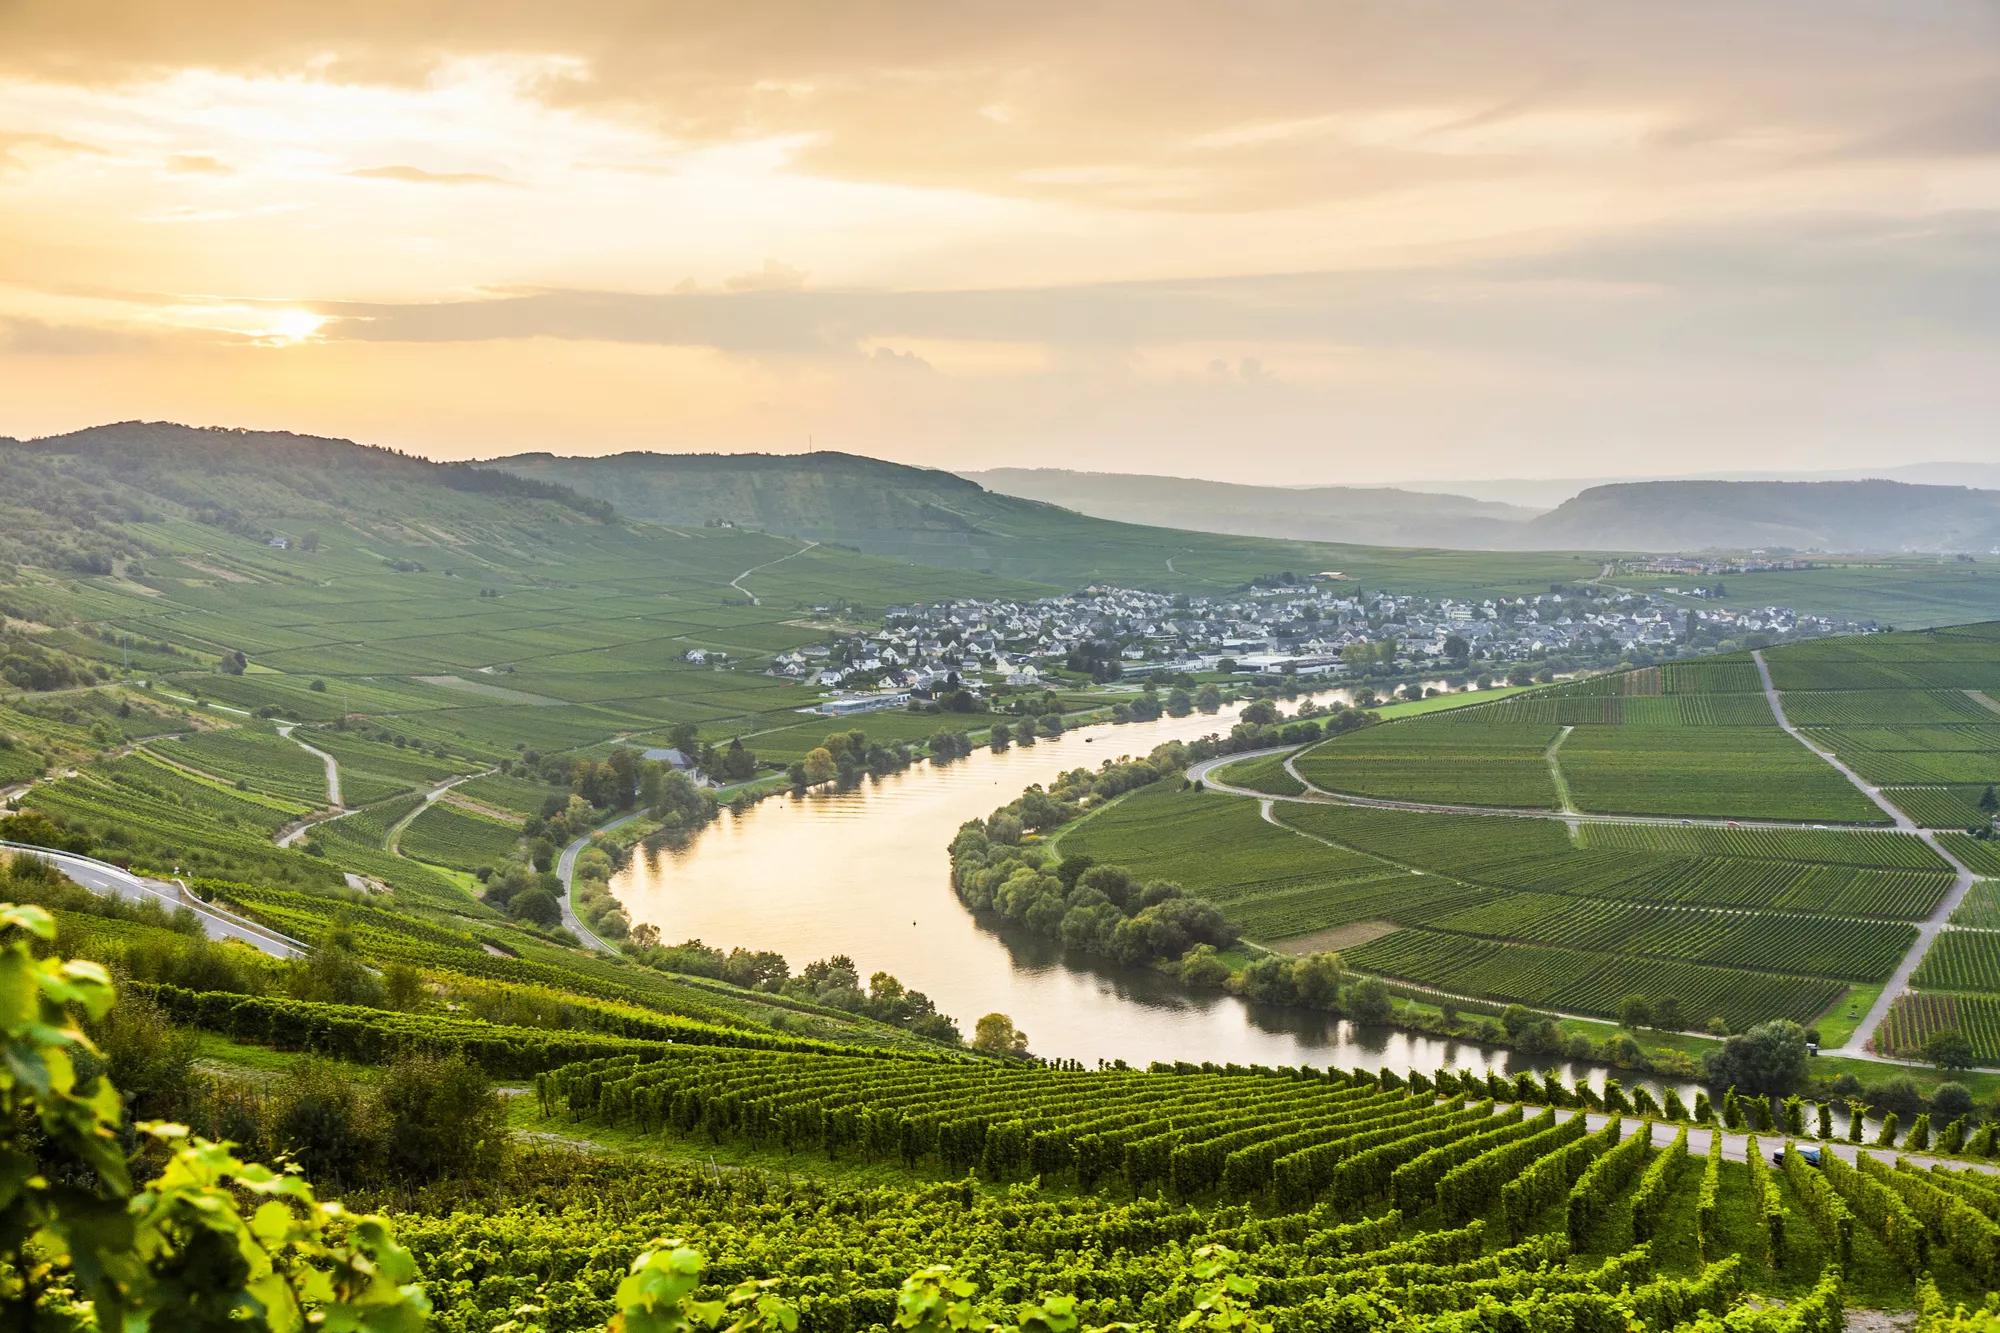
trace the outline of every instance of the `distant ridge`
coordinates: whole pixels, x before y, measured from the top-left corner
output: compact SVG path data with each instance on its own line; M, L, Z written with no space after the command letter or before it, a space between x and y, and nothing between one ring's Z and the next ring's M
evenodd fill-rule
M1984 551L2000 543L2000 491L1880 479L1807 481L1724 479L1624 481L1592 485L1547 511L1470 497L1385 487L1268 487L1136 474L1091 473L1053 469L1001 469L965 474L998 490L1058 503L1104 518L1272 538L1496 550L1592 550L1693 551L1779 547L1837 552ZM1910 470L1963 469L1976 474L1979 464L1921 464Z
M1450 494L1392 488L1333 486L1295 488L1220 482L1165 476L1048 469L1005 468L960 474L998 492L1062 505L1097 517L1183 529L1275 538L1384 545L1486 549L1510 547L1521 524L1540 513L1538 509Z
M1832 552L1986 550L2000 544L2000 491L1877 480L1806 482L1760 481L1658 481L1594 486L1526 524L1521 545L1544 547L1616 546L1653 551L1781 547Z

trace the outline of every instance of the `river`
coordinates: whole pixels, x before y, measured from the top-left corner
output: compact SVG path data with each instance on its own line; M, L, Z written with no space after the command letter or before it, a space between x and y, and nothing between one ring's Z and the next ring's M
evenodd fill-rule
M1566 1065L1424 1036L1376 1029L1181 986L1162 974L1081 955L1006 923L976 919L950 888L948 844L963 821L984 817L1031 785L1109 757L1143 754L1162 742L1228 731L1237 708L1214 715L1078 729L1053 740L996 754L984 748L945 767L925 763L851 788L768 799L739 814L728 813L680 847L641 848L611 886L633 923L653 923L668 943L697 937L714 946L775 950L797 969L812 959L846 953L864 978L879 969L924 992L969 1034L977 1017L995 1011L1009 1014L1041 1057L1146 1062L1172 1060L1432 1070L1445 1066L1507 1072Z

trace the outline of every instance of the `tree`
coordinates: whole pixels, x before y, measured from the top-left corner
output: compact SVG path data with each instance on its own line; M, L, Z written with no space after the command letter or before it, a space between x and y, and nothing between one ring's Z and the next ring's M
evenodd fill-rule
M561 921L561 910L555 896L547 890L537 887L516 895L510 902L508 910L513 917L545 927L553 927Z
M312 552L318 549L320 542L320 534L315 530L309 530L300 538L299 549L306 552Z
M1676 1032L1683 1028L1684 1022L1678 997L1669 995L1656 999L1653 1004L1652 1026L1657 1030L1665 1032Z
M2000 795L1993 784L1989 784L1985 788L1977 803L1979 809L1990 817L2000 812Z
M1016 1028L1010 1017L1003 1013L994 1012L983 1016L977 1022L972 1046L975 1050L996 1055L1026 1055L1028 1036Z
M1924 1059L1942 1069L1956 1070L1969 1068L1974 1062L1975 1052L1971 1042L1956 1028L1941 1028L1928 1035L1922 1045L1921 1052Z
M1744 1033L1729 1037L1720 1050L1710 1049L1703 1058L1707 1081L1716 1086L1738 1086L1750 1092L1786 1094L1806 1079L1809 1057L1804 1029L1794 1021L1781 1019L1757 1024Z
M1211 682L1201 686L1197 691L1195 697L1195 707L1203 713L1214 713L1220 709L1222 702L1221 694L1215 683Z
M1341 995L1341 1010L1359 1024L1371 1025L1387 1023L1393 1014L1393 1003L1385 984L1378 978L1364 977L1345 988Z
M830 781L838 775L838 765L831 752L822 746L809 751L803 763L803 775L807 785L817 785Z
M1653 1017L1652 1006L1645 996L1638 994L1632 994L1627 996L1620 1002L1620 1026L1634 1031L1650 1025Z

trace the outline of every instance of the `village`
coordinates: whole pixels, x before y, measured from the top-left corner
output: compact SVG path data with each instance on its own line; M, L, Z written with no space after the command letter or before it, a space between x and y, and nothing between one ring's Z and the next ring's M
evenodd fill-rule
M1870 628L1773 606L1754 609L1689 608L1650 594L1587 585L1553 587L1546 593L1474 601L1361 591L1331 575L1212 597L1192 597L1101 585L1034 601L964 600L888 607L880 630L841 635L774 658L767 671L848 695L826 706L827 711L855 711L949 690L1142 680L1150 676L1215 673L1359 679L1433 673L1452 679L1531 677Z

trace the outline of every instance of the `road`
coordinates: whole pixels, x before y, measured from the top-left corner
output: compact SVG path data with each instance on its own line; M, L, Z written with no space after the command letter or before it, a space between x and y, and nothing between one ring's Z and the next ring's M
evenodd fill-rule
M1792 822L1596 815L1523 808L1499 808L1385 800L1317 791L1295 768L1295 759L1306 747L1275 747L1216 757L1189 766L1185 776L1208 790L1261 801L1267 821L1296 833L1272 814L1277 802L1385 808L1422 813L1445 813L1556 820L1567 823L1602 823L1722 826L1783 829L1820 827ZM1877 1063L1907 1065L1915 1064L1866 1050L1866 1045L1929 948L1963 898L1972 881L1972 873L1939 846L1933 833L1910 826L1902 831L1923 840L1958 872L1957 878L1928 920L1918 924L1919 936L1846 1044L1821 1053ZM1285 772L1310 790L1300 794L1273 794L1220 781L1213 772L1236 761L1287 753ZM1491 1004L1490 997L1473 997L1438 991L1439 995ZM1782 722L1783 713L1774 701L1774 711ZM1835 831L1866 831L1859 829L1834 827ZM1683 1035L1706 1037L1710 1034L1690 1032Z
M572 893L575 862L583 849L589 845L593 833L612 831L640 817L639 811L613 821L576 839L563 849L556 866L556 873L562 882L563 890L559 897L563 925L570 930L589 947L603 952L616 954L619 950L594 934L575 913L572 902Z
M821 544L817 541L809 541L798 550L746 570L731 580L729 585L748 597L753 605L761 605L761 600L742 585L742 580L752 574L798 556Z
M330 808L337 810L343 806L338 763L333 756L298 739L293 734L297 723L279 723L276 728L279 735L294 742L304 750L322 760L325 768L328 804Z
M1761 649L1753 653L1767 699L1780 726L1792 737L1846 777L1853 786L1893 818L1898 829L1918 837L1956 871L1956 878L1931 915L1918 925L1918 936L1844 1046L1827 1053L1865 1058L1870 1054L1866 1049L1898 997L1908 991L1913 974L1964 899L1974 880L1973 872L1945 849L1933 831L1921 828L1883 795L1879 787L1867 783L1861 776L1790 723Z
M15 843L0 843L9 849L31 853L51 861L78 885L100 895L136 901L152 898L170 909L183 906L193 911L202 921L204 933L213 940L235 939L278 958L301 958L308 950L303 943L182 893L176 884L144 879L120 868L88 857Z

